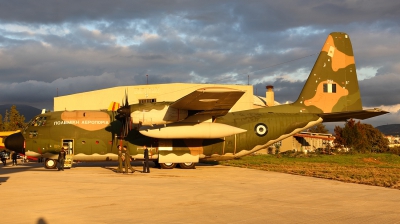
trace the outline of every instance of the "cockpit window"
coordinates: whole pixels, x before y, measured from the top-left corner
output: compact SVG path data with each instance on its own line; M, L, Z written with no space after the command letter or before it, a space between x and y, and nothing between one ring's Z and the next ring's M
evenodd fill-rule
M38 133L37 131L30 131L29 133L29 137L32 138L37 137Z
M47 117L37 116L39 117L35 117L31 122L29 125L30 126L45 126L47 119Z

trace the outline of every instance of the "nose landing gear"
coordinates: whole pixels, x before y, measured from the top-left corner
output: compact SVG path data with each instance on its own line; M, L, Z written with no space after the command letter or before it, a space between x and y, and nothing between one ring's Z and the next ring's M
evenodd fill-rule
M57 164L57 162L55 160L51 159L46 159L45 162L45 168L48 169L55 169Z

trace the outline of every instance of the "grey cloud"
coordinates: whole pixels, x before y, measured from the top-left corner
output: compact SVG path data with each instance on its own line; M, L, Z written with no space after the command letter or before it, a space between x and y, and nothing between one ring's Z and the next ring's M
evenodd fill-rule
M1 5L0 18L5 21L15 21L24 23L61 23L65 21L94 20L107 19L111 17L118 18L123 18L129 12L133 15L139 17L145 13L145 10L149 12L148 4L134 4L127 1L122 1L118 0L112 1L101 0L97 1L88 1L74 2L68 2L60 0L47 0L29 1L18 0L10 2L3 2Z
M4 21L13 21L25 23L62 23L66 21L99 20L118 20L144 18L160 16L167 14L177 14L204 25L217 23L221 21L240 21L244 24L240 27L246 30L250 29L259 30L267 28L271 30L278 30L282 27L297 27L305 23L310 24L331 24L355 22L369 22L377 20L396 20L397 23L399 18L398 14L400 5L397 1L385 1L381 2L367 1L322 1L315 0L293 1L249 1L245 2L237 1L167 1L131 1L117 0L113 1L101 0L84 1L76 2L56 0L46 0L28 1L16 0L2 3L0 9L0 19ZM293 17L298 19L289 19Z
M278 77L274 82L270 83L259 83L255 85L254 86L254 94L265 97L266 87L267 85L271 85L274 86L274 91L275 101L279 102L280 103L285 103L286 101L293 102L297 99L305 83L305 81L288 81L281 77Z
M2 89L2 93L0 96L0 101L4 104L19 102L18 104L26 104L42 108L53 109L53 97L87 91L124 85L131 85L135 83L134 78L129 78L119 79L114 75L116 74L104 73L98 76L82 76L78 77L60 78L51 82L46 82L30 80L25 82L6 84L0 84L0 88Z
M359 86L362 98L363 105L367 107L377 107L381 105L395 105L400 103L400 96L396 93L400 93L400 85L399 87L400 80L400 76L397 74L387 74L383 75L377 76L365 80L359 81Z
M0 102L27 102L34 105L51 101L57 87L61 95L127 84L133 85L146 83L148 74L149 83L194 82L204 82L226 84L247 84L248 74L258 95L265 95L265 85L275 85L275 98L280 102L296 100L311 69L327 35L334 31L345 31L352 38L357 68L363 77L366 68L378 69L374 77L359 82L365 106L398 104L398 100L387 87L397 92L396 84L399 80L393 74L400 73L400 55L396 47L400 45L400 7L398 1L373 2L369 1L323 1L315 0L293 1L167 1L109 1L101 0L80 2L76 5L72 2L43 0L28 2L18 0L0 3L0 86L9 92ZM48 31L35 33L38 29ZM14 27L26 26L22 30ZM40 88L40 94L35 93Z

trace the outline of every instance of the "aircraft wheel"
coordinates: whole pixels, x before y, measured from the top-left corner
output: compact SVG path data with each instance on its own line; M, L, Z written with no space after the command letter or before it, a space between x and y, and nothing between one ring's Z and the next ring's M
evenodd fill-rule
M194 169L195 167L195 163L191 162L187 162L189 163L181 163L179 164L180 168L185 169Z
M45 168L48 169L52 169L56 168L57 164L57 162L55 160L51 159L46 159L45 162Z
M175 168L176 164L177 163L159 163L161 168L164 169L171 169Z

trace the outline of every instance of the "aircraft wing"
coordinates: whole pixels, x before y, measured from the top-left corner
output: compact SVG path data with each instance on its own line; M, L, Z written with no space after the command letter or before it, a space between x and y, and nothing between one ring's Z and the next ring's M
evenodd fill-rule
M378 108L373 108L375 109L371 109L356 111L341 112L333 113L328 113L320 114L320 117L324 119L322 120L325 122L330 122L345 121L350 117L356 119L361 119L361 120L385 114L390 112L384 111L382 111L382 110Z
M242 96L246 92L239 90L230 88L218 87L205 87L197 90L181 98L169 106L178 109L182 109L186 110L199 111L198 115L199 114L208 114L214 116L221 116L226 114Z

